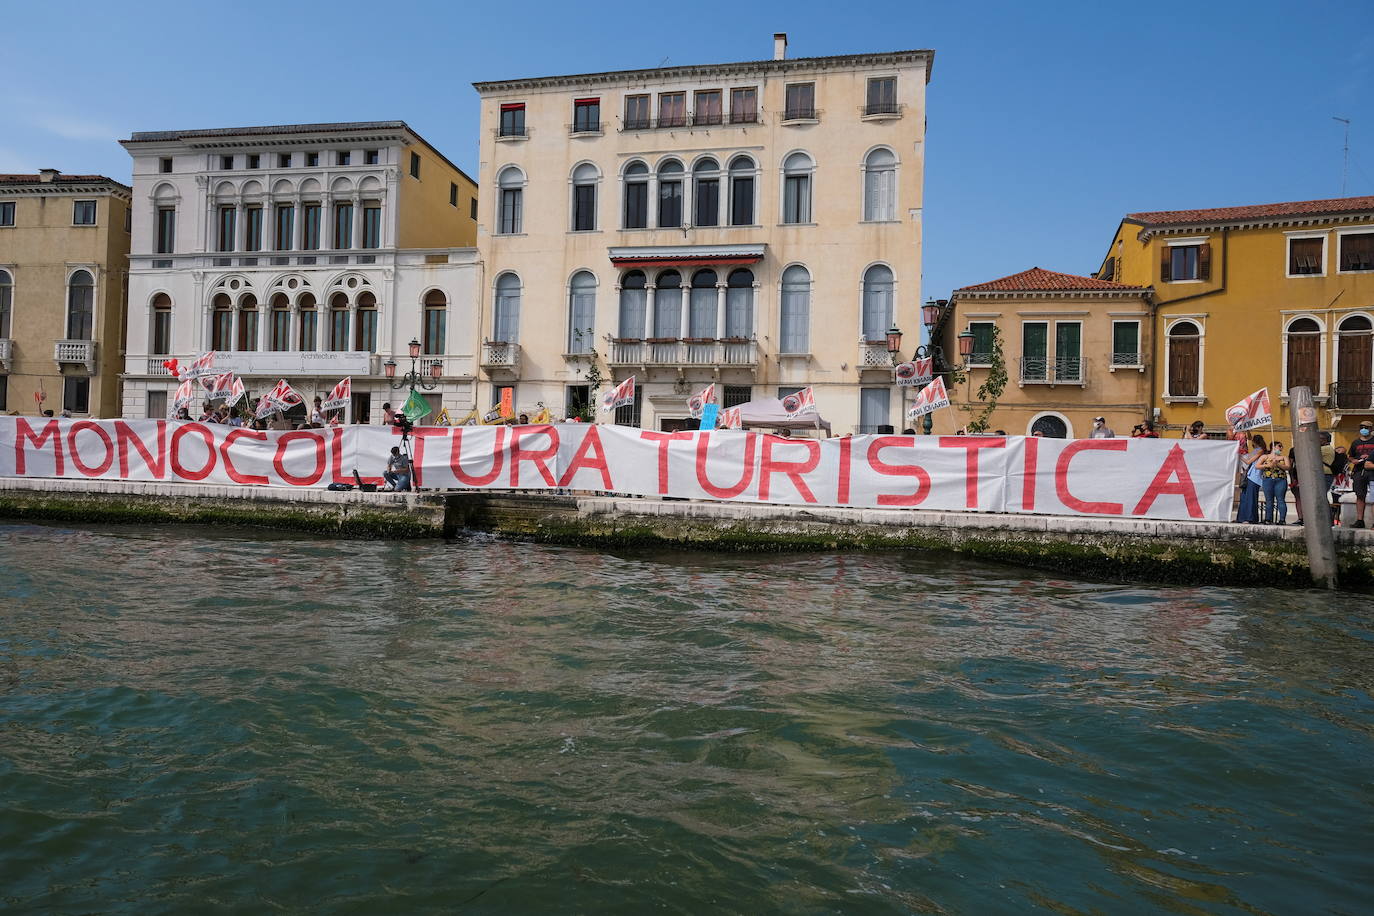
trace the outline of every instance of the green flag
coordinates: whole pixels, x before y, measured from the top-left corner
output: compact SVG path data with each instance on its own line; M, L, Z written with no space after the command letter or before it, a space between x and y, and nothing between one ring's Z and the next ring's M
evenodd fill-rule
M417 423L432 412L426 400L413 388L402 408L402 413L413 423Z

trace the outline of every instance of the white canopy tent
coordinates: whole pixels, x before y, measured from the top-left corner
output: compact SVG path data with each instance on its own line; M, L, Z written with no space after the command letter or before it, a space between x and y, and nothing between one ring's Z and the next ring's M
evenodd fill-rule
M804 429L817 429L824 430L827 436L831 435L831 424L823 419L816 408L810 407L794 413L788 413L783 407L782 400L778 398L761 398L739 405L742 427L746 429L754 428L799 430Z

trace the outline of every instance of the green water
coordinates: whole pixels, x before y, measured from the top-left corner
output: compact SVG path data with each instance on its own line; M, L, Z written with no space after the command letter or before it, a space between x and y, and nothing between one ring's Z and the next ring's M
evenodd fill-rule
M0 909L20 913L322 912L331 913L1368 913L1373 870L1372 603L1367 598L1264 590L1123 587L1055 579L1000 567L904 555L617 554L473 539L448 544L341 542L190 528L0 526Z

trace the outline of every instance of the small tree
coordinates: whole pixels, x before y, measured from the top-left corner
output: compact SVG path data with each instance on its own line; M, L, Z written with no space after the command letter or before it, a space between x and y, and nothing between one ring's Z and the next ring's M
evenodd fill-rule
M1008 379L1002 346L1002 336L1000 327L994 324L992 328L992 339L987 376L976 392L976 396L982 407L976 408L970 404L961 405L961 409L972 416L965 428L971 433L981 433L986 432L999 398L1005 389ZM964 372L958 372L956 381L962 383L967 377Z
M582 354L587 360L587 367L579 377L589 385L588 401L572 414L583 422L594 422L596 414L597 392L606 379L602 372L598 353L594 347ZM593 340L593 330L589 328L585 330L575 328L573 332L579 341L583 339Z

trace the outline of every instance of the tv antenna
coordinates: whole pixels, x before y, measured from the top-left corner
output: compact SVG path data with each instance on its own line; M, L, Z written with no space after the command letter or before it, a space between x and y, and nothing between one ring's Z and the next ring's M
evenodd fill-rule
M1344 124L1344 136L1343 159L1341 189L1341 197L1346 196L1347 190L1348 157L1349 151L1349 130L1351 121L1347 118L1332 116L1332 119Z

